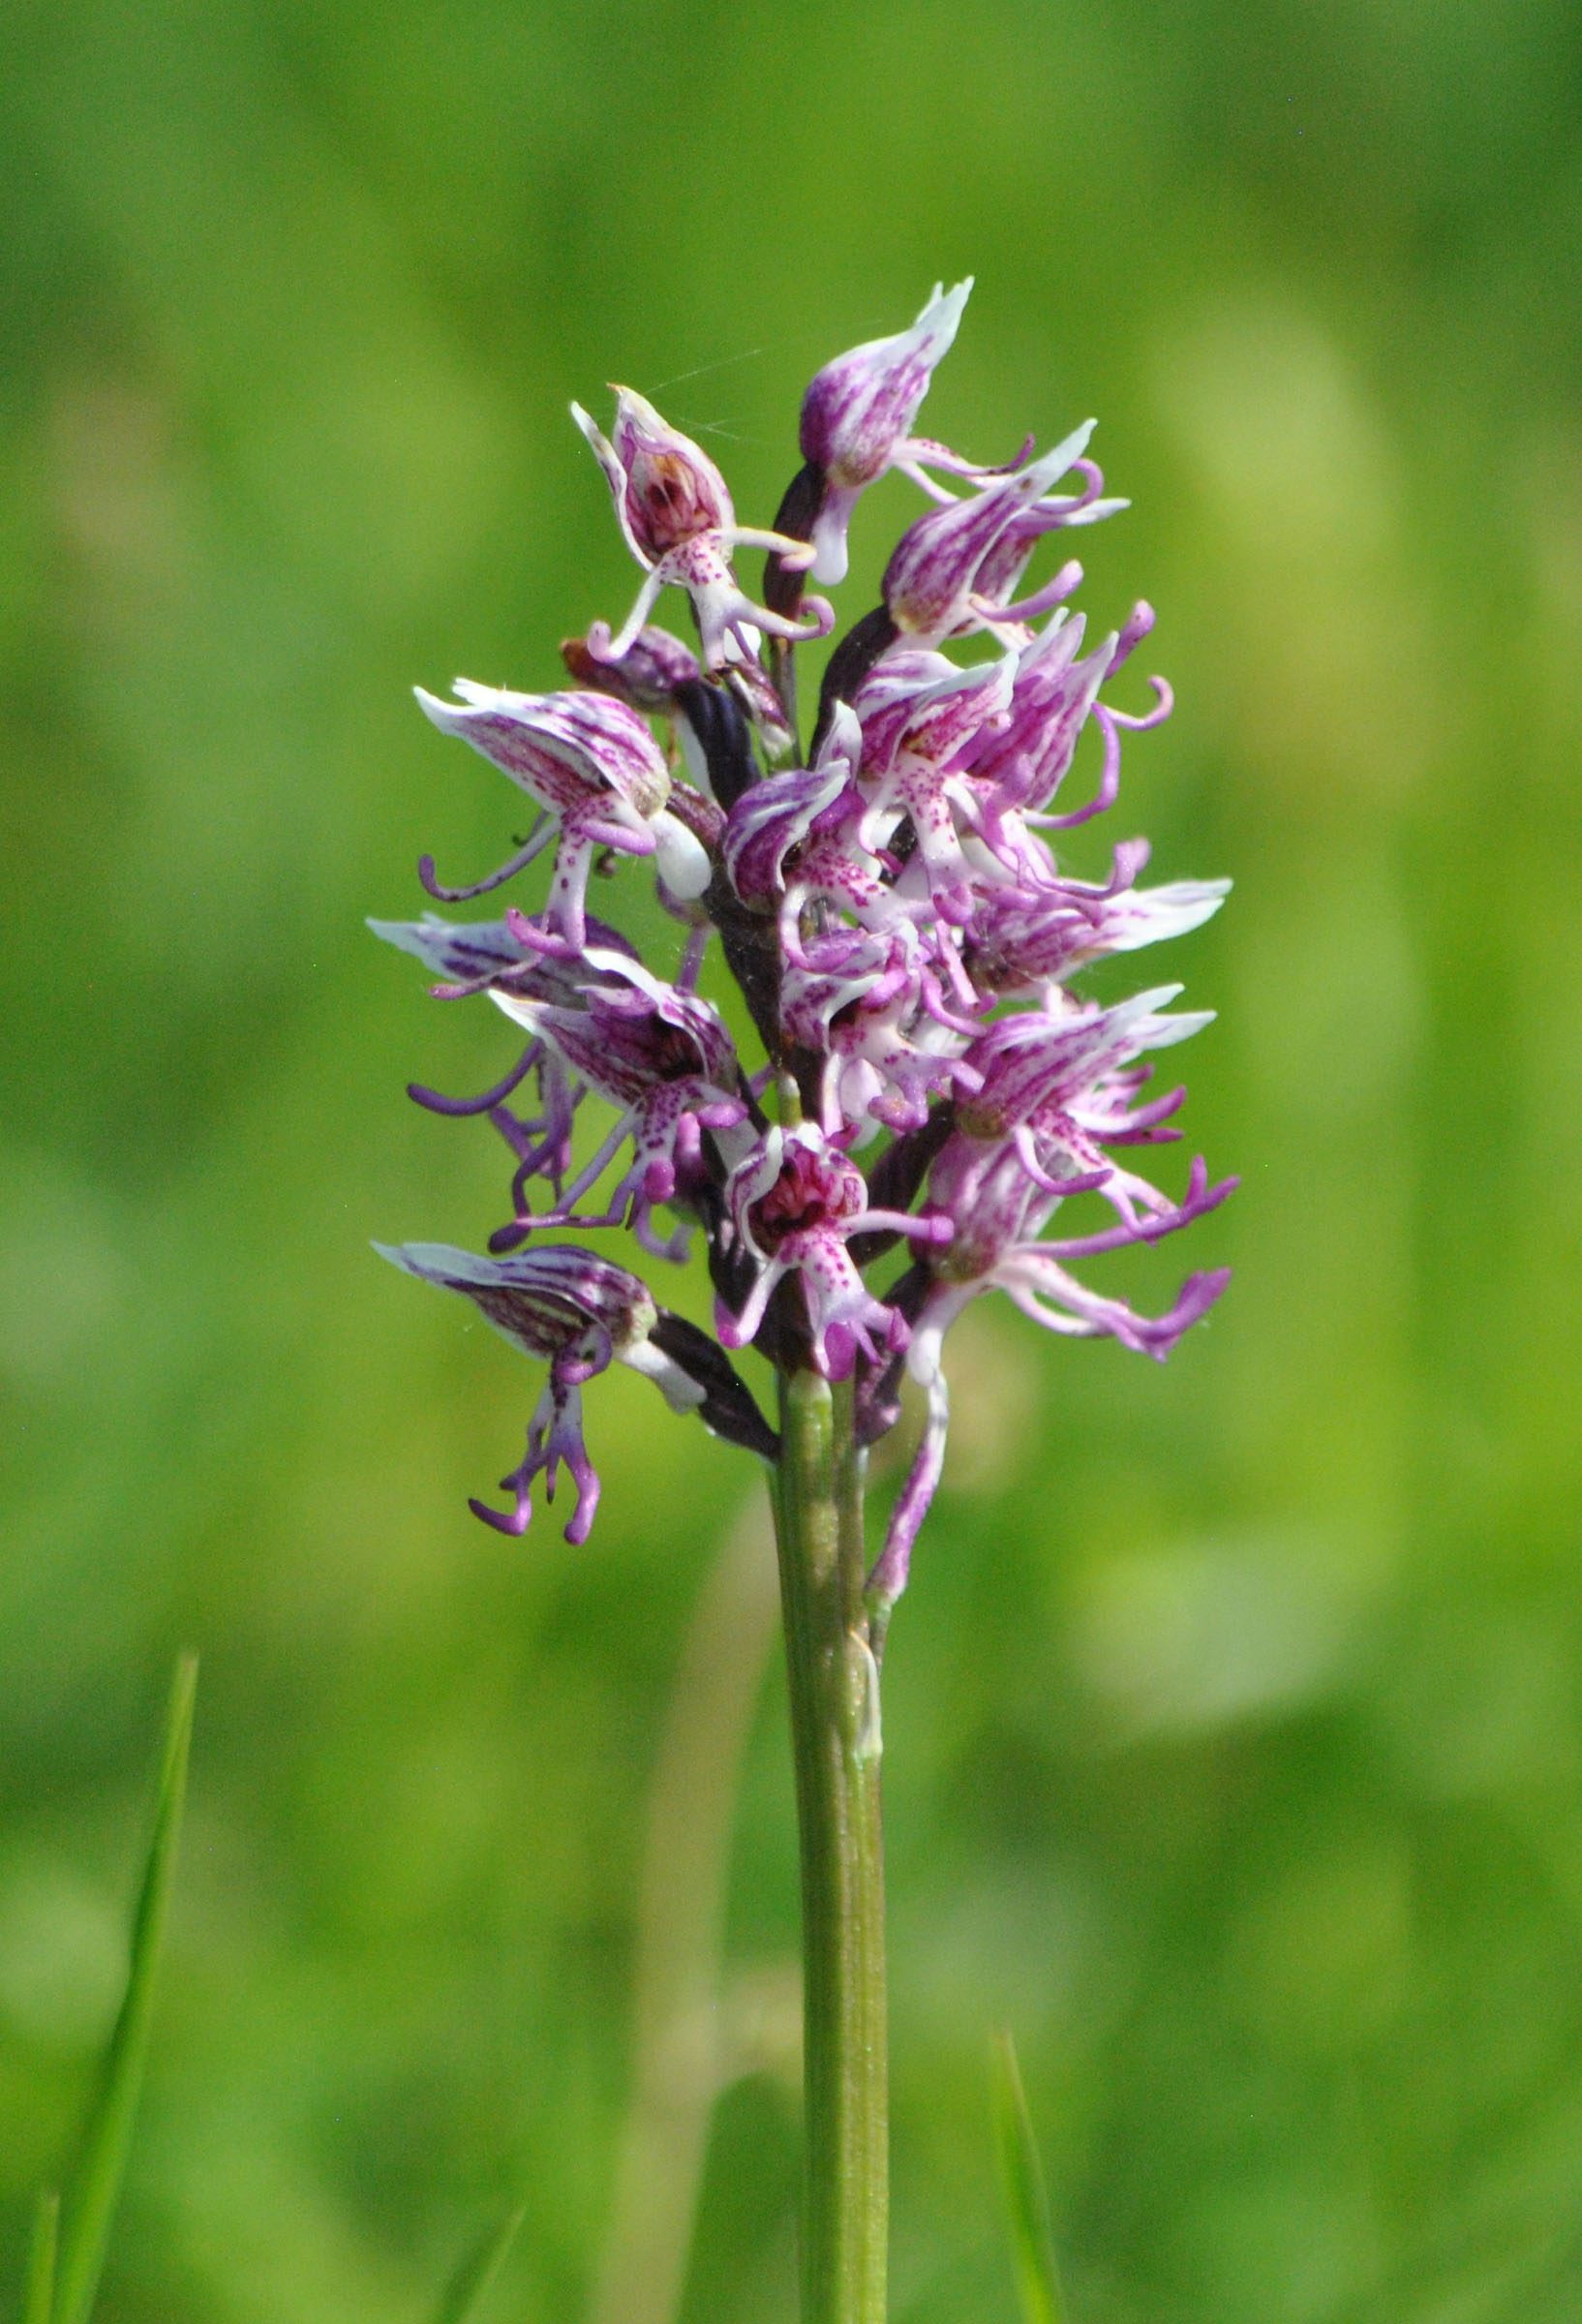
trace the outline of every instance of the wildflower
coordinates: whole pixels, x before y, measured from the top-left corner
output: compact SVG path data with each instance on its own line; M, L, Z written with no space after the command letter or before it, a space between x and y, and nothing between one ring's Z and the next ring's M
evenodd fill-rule
M868 1292L847 1247L852 1235L881 1230L933 1241L949 1231L942 1223L870 1207L863 1174L815 1124L802 1123L787 1131L774 1125L733 1175L727 1192L728 1217L754 1264L752 1287L739 1314L717 1300L715 1326L722 1346L739 1349L753 1339L775 1287L789 1274L801 1281L812 1363L831 1379L850 1378L860 1353L875 1364L906 1345L904 1318Z
M585 963L603 982L584 982L573 1005L496 988L499 1008L554 1050L577 1078L622 1108L617 1123L561 1199L562 1206L574 1204L629 1140L632 1157L602 1217L579 1221L582 1225L626 1223L655 1255L670 1255L671 1238L656 1241L651 1218L654 1207L696 1192L706 1177L703 1137L711 1132L723 1151L733 1151L723 1136L747 1119L748 1109L740 1093L742 1078L730 1034L713 1004L651 975L639 963L590 948Z
M492 1260L441 1244L375 1245L380 1254L413 1276L468 1296L494 1328L529 1356L548 1363L549 1379L529 1427L525 1460L502 1482L514 1496L514 1509L505 1514L473 1498L469 1504L476 1515L502 1532L519 1536L532 1520L532 1481L542 1473L546 1498L553 1500L563 1464L572 1479L576 1505L564 1532L568 1543L586 1542L597 1508L601 1485L588 1456L582 1431L581 1388L616 1360L653 1379L676 1411L696 1410L704 1400L701 1387L654 1342L659 1313L645 1284L626 1270L578 1247L539 1245L527 1255Z
M837 930L809 937L800 957L788 963L783 982L781 1019L787 1037L810 1054L827 1055L818 1115L828 1134L860 1137L879 1125L902 1133L927 1123L929 1100L957 1090L977 1090L981 1078L962 1055L976 1027L950 1008L927 934L905 918L885 931Z
M1106 1154L1105 1145L1168 1139L1171 1100L1135 1107L1141 1078L1128 1070L1143 1053L1184 1040L1209 1020L1205 1013L1162 1013L1180 988L1161 988L1111 1008L1014 1016L991 1027L967 1055L982 1078L978 1091L958 1109L958 1128L929 1170L927 1209L950 1227L943 1248L919 1273L906 1361L930 1397L928 1426L880 1556L879 1595L893 1598L905 1583L911 1548L940 1473L949 1410L941 1364L944 1335L969 1303L989 1290L1002 1289L1024 1314L1059 1335L1106 1336L1161 1361L1223 1294L1229 1269L1193 1273L1163 1316L1145 1317L1119 1298L1095 1292L1071 1272L1066 1261L1159 1240L1210 1212L1236 1187L1233 1177L1210 1186L1203 1162L1196 1161L1179 1204ZM1110 1202L1117 1225L1076 1238L1048 1238L1041 1232L1063 1201L1092 1191Z
M892 467L939 447L909 443L909 433L936 366L954 341L973 283L969 277L947 293L939 284L908 331L857 346L824 367L808 386L802 405L800 440L804 459L819 472L819 507L812 531L814 579L836 585L846 577L848 518L863 490Z
M854 779L862 735L854 714L842 705L812 767L769 778L746 792L729 813L722 837L723 859L735 893L746 905L764 907L779 900L780 937L787 960L802 961L798 923L804 906L827 900L861 923L866 915L888 919L895 915L881 862L861 840L867 805Z
M1035 535L1081 521L1094 508L1096 497L1087 481L1077 496L1041 497L1080 461L1096 423L1089 419L1045 456L964 500L954 500L917 519L902 536L886 568L882 584L885 608L899 634L918 645L938 644L959 630L990 627L1019 611L1002 596L1006 569L992 555L1009 535L1021 561L1022 542Z
M751 660L762 632L792 642L826 633L834 615L822 600L809 600L809 619L802 624L753 604L741 590L730 566L731 551L746 545L772 550L786 564L804 568L813 554L806 545L773 531L738 526L728 489L716 467L694 442L667 424L648 401L629 387L615 387L617 410L613 440L605 437L588 413L574 403L571 413L607 475L624 537L647 574L631 612L617 636L600 624L588 633L587 650L597 660L621 661L640 635L650 609L666 585L684 588L691 599L708 668L717 671L730 659Z
M555 870L539 948L575 958L587 940L586 897L589 874L599 850L655 858L668 885L680 896L700 895L709 878L709 860L690 832L669 810L671 776L647 725L625 703L594 693L518 694L457 679L454 688L461 703L450 705L415 688L420 707L441 731L458 736L512 778L545 810L538 834L508 867L520 871L539 845L556 842Z
M918 867L933 909L948 921L964 925L972 916L974 877L961 843L960 820L972 818L972 799L958 763L967 747L986 729L1003 721L1013 698L1014 656L961 670L938 655L911 654L887 657L859 689L853 705L863 728L862 771L868 777L869 809L861 835L869 847L882 846L904 821L912 834Z
M970 285L934 292L910 329L849 351L820 370L802 402L800 471L770 532L742 526L716 463L630 388L618 388L610 437L575 406L644 578L627 622L563 643L569 690L529 695L458 682L454 702L419 695L428 717L501 766L541 810L513 856L470 888L441 888L425 857L422 883L442 902L490 895L552 854L547 895L498 919L375 922L377 933L423 963L445 1000L486 994L513 1042L475 1097L411 1090L434 1113L486 1116L509 1148L509 1207L483 1258L411 1245L399 1263L467 1294L551 1370L502 1526L524 1527L534 1477L572 1473L581 1539L596 1495L576 1415L581 1383L614 1360L637 1363L716 1431L773 1460L777 1443L730 1360L750 1344L782 1371L851 1383L854 1425L867 1445L895 1425L903 1370L925 1391L928 1425L869 1583L876 1642L942 1469L950 1405L942 1350L955 1317L995 1290L1050 1331L1163 1358L1220 1296L1225 1270L1195 1271L1159 1315L1089 1281L1085 1262L1187 1230L1230 1193L1195 1162L1178 1196L1152 1181L1139 1158L1174 1142L1183 1092L1152 1088L1153 1058L1210 1022L1165 985L1101 1004L1080 988L1087 964L1194 930L1219 909L1228 882L1188 878L1143 887L1147 842L1122 839L1099 877L1078 877L1057 850L1118 797L1123 737L1158 726L1171 706L1162 678L1147 708L1120 708L1117 683L1155 625L1146 601L1103 634L1078 610L1079 563L1028 577L1042 543L1121 510L1087 451L1093 423L990 470L912 432L933 372L955 338ZM834 620L803 582L841 576L852 505L890 468L933 503L903 534L885 568L882 601L834 645L808 749L799 744L793 649ZM654 1261L678 1261L701 1235L714 1289L714 1332L664 1311L635 1274L547 1236L622 1229ZM592 877L648 872L680 937L643 952L588 909ZM716 967L736 983L763 1050L747 1054L703 981ZM670 585L689 595L698 650L649 619ZM767 551L766 605L743 592L731 561L745 545ZM1067 1232L1064 1205L1092 1197L1105 1223ZM1073 796L1074 770L1088 730L1097 735L1094 778ZM610 1108L602 1134L580 1134L599 1106Z

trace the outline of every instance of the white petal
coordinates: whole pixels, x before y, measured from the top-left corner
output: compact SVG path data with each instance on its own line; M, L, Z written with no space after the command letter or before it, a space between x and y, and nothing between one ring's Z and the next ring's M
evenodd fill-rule
M669 810L661 810L651 822L655 837L657 867L666 885L681 902L700 899L709 886L713 868L709 855L695 836Z

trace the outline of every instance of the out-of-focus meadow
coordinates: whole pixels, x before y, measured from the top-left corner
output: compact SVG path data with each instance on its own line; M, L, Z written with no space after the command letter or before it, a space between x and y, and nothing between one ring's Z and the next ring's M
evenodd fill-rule
M83 3L14 15L0 101L0 650L6 806L0 1234L6 1523L0 1606L0 2271L16 2281L31 2192L69 2150L115 1999L162 1696L180 1643L204 1655L189 1823L139 2139L101 2309L104 2324L400 2324L426 2316L459 2251L520 2191L528 2216L494 2311L538 2324L756 2324L791 2315L796 2156L794 1833L752 1469L622 1374L589 1397L606 1501L591 1546L493 1537L465 1509L515 1458L534 1377L470 1315L377 1265L369 1237L477 1240L502 1215L502 1149L407 1105L404 1080L479 1087L510 1049L487 1010L441 1010L361 919L417 910L416 855L475 877L521 821L506 785L416 715L411 683L556 684L560 636L625 610L635 579L565 403L632 380L725 461L745 519L767 523L791 465L800 387L831 352L906 321L937 275L979 282L927 424L984 458L1100 413L1097 451L1135 510L1082 540L1096 620L1149 596L1178 714L1129 748L1119 831L1153 835L1155 875L1234 874L1223 919L1157 961L1221 1020L1186 1053L1191 1146L1246 1181L1189 1256L1238 1270L1227 1302L1162 1370L1110 1346L1059 1346L984 1303L958 1334L958 1429L887 1667L899 2324L1010 2316L987 2095L990 2029L1019 2042L1079 2324L1556 2324L1582 2311L1582 1542L1578 1542L1582 1049L1582 418L1579 414L1582 23L1563 0L1186 0L1178 7L442 7ZM910 492L892 480L863 509L846 612L863 611ZM711 2099L690 2256L676 2237Z

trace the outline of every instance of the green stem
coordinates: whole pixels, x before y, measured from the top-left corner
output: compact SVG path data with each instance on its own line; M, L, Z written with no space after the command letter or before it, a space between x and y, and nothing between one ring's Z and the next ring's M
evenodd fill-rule
M868 1641L864 1601L863 1457L854 1445L851 1391L801 1371L780 1379L782 1448L775 1494L801 1848L804 1971L806 2148L803 2233L803 2324L883 2324L886 2303L888 2195L888 2101L878 1673Z

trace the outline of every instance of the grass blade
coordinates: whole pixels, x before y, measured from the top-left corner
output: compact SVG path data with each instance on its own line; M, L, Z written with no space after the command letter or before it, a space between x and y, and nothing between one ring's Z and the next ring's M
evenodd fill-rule
M41 2192L35 2212L22 2311L21 2324L51 2324L54 2310L54 2292L60 2202L58 2194L52 2191Z
M999 2033L993 2042L993 2107L1003 2188L1011 2238L1013 2262L1023 2324L1067 2324L1067 2312L1055 2262L1047 2190L1013 2042L1008 2033Z
M458 2271L440 2309L437 2324L475 2324L487 2298L503 2266L525 2217L526 2205L521 2205L495 2230L490 2233Z
M106 2056L100 2087L66 2199L52 2324L87 2324L96 2297L112 2219L122 2184L150 2039L156 1969L167 1911L184 1800L197 1675L197 1658L187 1654L177 1663L167 1719L154 1826L134 1922L127 1988Z

